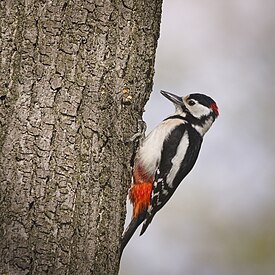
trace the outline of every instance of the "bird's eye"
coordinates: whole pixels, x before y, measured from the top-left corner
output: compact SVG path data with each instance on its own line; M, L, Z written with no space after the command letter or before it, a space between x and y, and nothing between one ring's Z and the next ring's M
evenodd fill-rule
M188 105L192 106L195 105L195 101L191 100L189 100L188 103Z

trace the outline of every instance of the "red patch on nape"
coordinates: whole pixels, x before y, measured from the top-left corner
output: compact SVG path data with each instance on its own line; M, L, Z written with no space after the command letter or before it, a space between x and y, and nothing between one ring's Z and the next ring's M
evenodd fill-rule
M211 108L215 114L216 118L217 117L219 116L218 105L217 107L216 103L214 103L210 105L209 108Z

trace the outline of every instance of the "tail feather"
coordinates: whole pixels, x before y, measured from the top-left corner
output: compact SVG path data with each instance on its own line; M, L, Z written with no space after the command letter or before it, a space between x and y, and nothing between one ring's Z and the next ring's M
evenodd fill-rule
M120 252L120 258L122 254L124 249L135 232L138 227L145 219L147 211L145 210L142 211L142 212L132 219L130 223L123 234L121 241Z
M140 236L143 235L147 228L151 222L153 218L153 215L149 216L147 215L146 219L142 227L140 234Z

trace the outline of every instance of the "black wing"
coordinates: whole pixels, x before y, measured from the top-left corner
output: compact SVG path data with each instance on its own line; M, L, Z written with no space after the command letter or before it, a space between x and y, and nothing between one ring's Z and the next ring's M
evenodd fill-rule
M163 207L173 194L180 183L192 169L197 159L200 149L202 141L202 137L200 135L190 124L186 123L178 126L173 130L165 142L161 156L161 160L155 175L151 196L150 206L149 206L146 217L140 235L144 233L156 213ZM170 176L173 171L173 177Z

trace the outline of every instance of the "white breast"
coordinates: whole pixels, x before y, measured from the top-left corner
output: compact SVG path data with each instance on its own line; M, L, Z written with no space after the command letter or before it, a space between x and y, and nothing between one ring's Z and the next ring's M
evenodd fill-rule
M146 138L141 146L138 151L137 156L138 160L149 176L154 176L161 157L161 154L164 141L169 135L174 128L179 125L185 123L185 121L181 119L168 119L159 124Z

